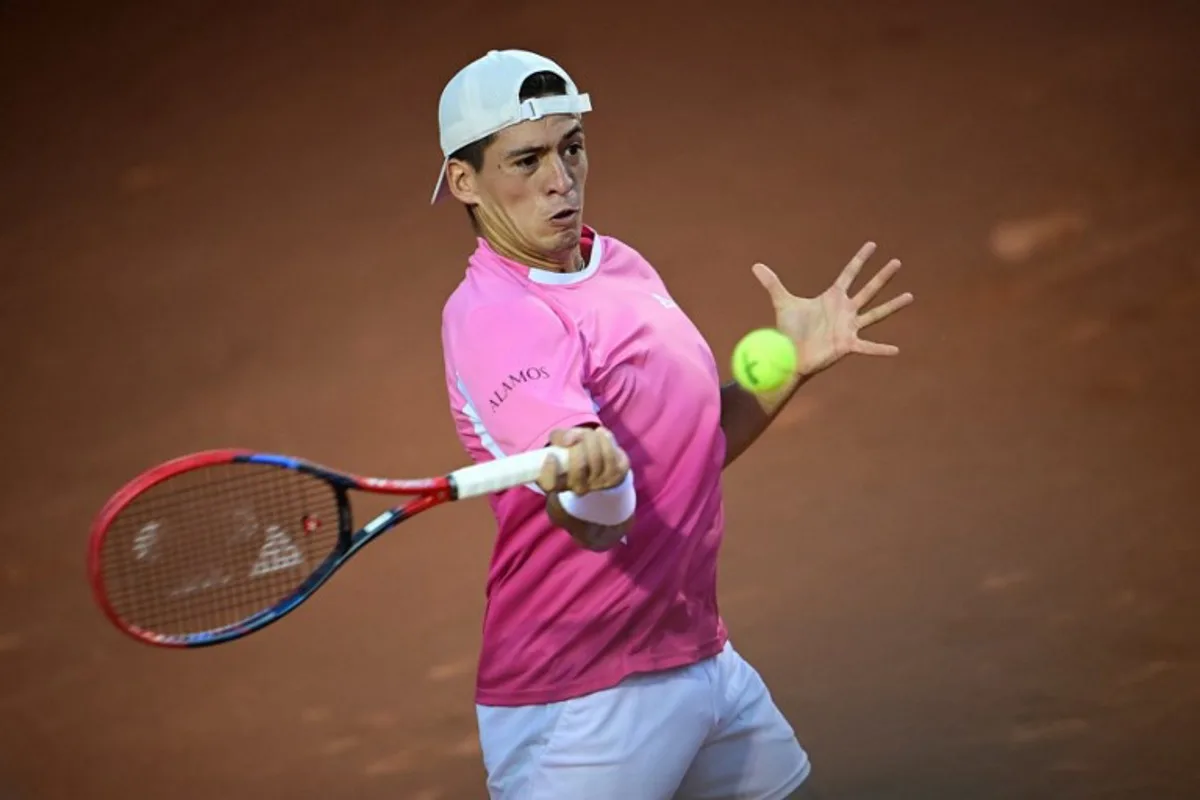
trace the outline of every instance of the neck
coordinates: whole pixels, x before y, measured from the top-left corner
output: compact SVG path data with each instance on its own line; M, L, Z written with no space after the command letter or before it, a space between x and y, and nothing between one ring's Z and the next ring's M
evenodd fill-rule
M582 270L585 265L579 242L569 249L556 252L547 252L538 250L525 242L512 225L501 219L492 219L488 214L477 214L479 233L488 243L493 250L503 257L528 267L556 272L574 272Z
M580 246L576 245L569 250L559 253L549 253L541 252L501 239L484 236L493 250L503 257L528 267L550 271L567 273L581 271L585 266Z

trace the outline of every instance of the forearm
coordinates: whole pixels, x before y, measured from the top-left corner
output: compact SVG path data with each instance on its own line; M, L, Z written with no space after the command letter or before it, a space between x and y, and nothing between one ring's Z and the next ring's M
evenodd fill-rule
M637 496L633 471L629 468L627 456L621 451L610 433L605 430L603 436L593 438L593 443L601 444L601 450L585 454L573 450L567 475L545 473L538 483L546 493L546 511L551 521L589 550L606 550L623 538L632 525L637 505ZM578 470L586 465L590 470L586 481L581 473L572 474L572 469ZM558 445L566 439L552 435L551 442ZM603 462L607 460L614 462L605 469ZM603 458L607 446L609 458Z
M603 551L613 546L628 532L633 522L632 516L622 523L613 525L605 525L587 521L574 516L563 508L559 493L553 492L547 495L546 506L547 513L553 523L564 530L575 539L589 549Z
M811 376L797 375L788 384L773 392L757 394L747 391L733 381L721 387L721 418L720 423L726 438L726 453L724 466L728 466L750 447L769 426L793 395Z

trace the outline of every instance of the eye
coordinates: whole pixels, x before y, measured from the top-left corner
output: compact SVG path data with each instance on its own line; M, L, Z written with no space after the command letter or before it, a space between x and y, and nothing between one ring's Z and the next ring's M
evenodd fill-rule
M515 161L514 164L517 168L524 170L529 170L534 168L537 166L538 160L537 156L533 154L521 158Z
M584 147L582 142L577 142L569 145L566 150L567 155L572 157L577 156L583 151Z

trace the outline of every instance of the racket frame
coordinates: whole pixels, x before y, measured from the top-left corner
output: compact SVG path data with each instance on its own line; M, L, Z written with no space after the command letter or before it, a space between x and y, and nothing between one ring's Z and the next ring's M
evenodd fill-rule
M193 453L168 460L136 476L117 491L100 510L91 526L88 553L88 574L95 602L113 625L136 641L163 648L188 649L225 643L261 629L281 619L314 594L342 565L372 540L399 523L440 504L510 488L534 480L547 456L554 455L564 471L568 460L565 449L552 447L463 468L439 477L409 480L366 477L336 471L296 457L239 449L216 449ZM178 475L212 466L241 463L264 465L304 473L325 481L334 491L338 509L338 544L317 568L285 599L240 621L208 631L189 634L165 634L147 630L122 619L104 590L103 549L107 531L120 513L145 491ZM349 495L351 491L414 496L409 502L389 508L354 531Z

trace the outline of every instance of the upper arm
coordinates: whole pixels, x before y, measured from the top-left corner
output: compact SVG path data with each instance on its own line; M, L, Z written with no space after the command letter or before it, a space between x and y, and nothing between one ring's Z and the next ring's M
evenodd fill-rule
M469 406L468 411L481 437L486 437L504 454L523 452L545 445L552 429L597 423L596 407L585 385L585 353L578 332L533 295L459 310L446 316L444 337L459 389Z

